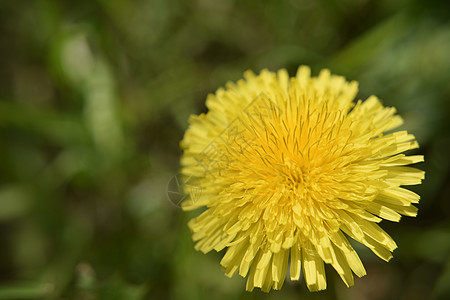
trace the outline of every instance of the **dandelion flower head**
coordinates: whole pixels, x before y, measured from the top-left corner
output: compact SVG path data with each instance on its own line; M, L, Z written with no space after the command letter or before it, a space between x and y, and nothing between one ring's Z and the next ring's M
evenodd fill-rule
M229 278L237 273L247 278L246 288L250 291L257 287L265 291L281 288L287 275L291 280L299 280L301 272L310 291L327 289L324 264L330 264L348 287L354 284L354 273L359 277L366 275L365 268L350 242L350 238L364 245L385 261L390 260L397 243L377 224L383 219L398 222L402 216L416 216L417 208L412 205L419 202L419 196L403 186L420 184L425 173L408 165L423 161L423 155L406 155L402 152L419 147L414 136L404 131L392 131L403 123L395 108L383 106L377 97L371 96L364 101L353 101L358 91L357 81L348 82L341 76L331 75L328 70L322 70L317 77L311 77L309 68L302 65L291 79L284 68L276 73L264 70L258 76L248 70L243 80L228 84L206 99L207 113L191 117L189 127L181 144L184 151L181 161L182 173L188 180L184 190L188 195L182 206L185 211L204 207L203 213L189 222L196 248L203 252L227 250L220 262Z

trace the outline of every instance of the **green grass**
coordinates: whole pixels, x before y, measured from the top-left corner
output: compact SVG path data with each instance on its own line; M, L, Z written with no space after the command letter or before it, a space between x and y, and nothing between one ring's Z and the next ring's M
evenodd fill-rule
M447 152L450 147L450 38L449 5L442 1L335 0L305 1L206 1L202 0L74 1L40 0L36 1L3 1L0 5L0 277L0 299L355 299L425 299L450 297L450 203L450 159ZM195 213L185 213L167 199L167 183L179 172L180 144L190 115L205 112L205 97L227 82L239 79L245 70L288 68L292 75L300 64L310 65L315 75L323 66L360 83L360 97L376 94L387 106L396 106L405 120L404 127L416 135L427 160L418 166L426 171L425 184L414 188L422 197L417 218L404 218L400 224L382 223L400 245L389 265L380 261L364 248L358 249L369 275L357 281L355 287L347 289L332 270L327 271L329 287L325 292L309 293L304 283L286 283L281 292L245 292L245 279L225 277L218 262L223 253L202 254L195 251L186 223Z

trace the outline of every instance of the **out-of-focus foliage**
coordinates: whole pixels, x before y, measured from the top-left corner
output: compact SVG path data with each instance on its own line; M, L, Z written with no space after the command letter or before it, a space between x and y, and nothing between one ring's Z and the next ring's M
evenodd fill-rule
M0 2L0 298L5 299L302 299L442 299L450 297L450 129L450 6L448 1L332 0L275 0L265 1L209 0L63 1L57 0L15 1ZM422 195L418 218L404 218L400 224L381 222L399 245L390 264L379 261L365 248L357 247L369 274L356 282L355 287L347 289L331 270L327 270L329 286L327 291L310 294L303 283L286 282L283 291L264 294L259 291L245 292L245 280L237 276L231 279L225 277L218 263L222 253L205 255L195 252L186 223L190 216L168 200L167 187L170 180L178 171L179 145L190 114L204 112L206 95L229 80L239 79L244 70L278 69L284 67L293 73L299 64L311 65L315 74L323 67L360 82L360 97L376 94L384 100L384 104L396 106L406 121L404 127L416 135L427 161L419 166L427 172L424 185L412 188Z

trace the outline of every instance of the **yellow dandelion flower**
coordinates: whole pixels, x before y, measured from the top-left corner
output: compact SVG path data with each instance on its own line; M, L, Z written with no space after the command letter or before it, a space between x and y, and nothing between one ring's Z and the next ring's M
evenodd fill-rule
M310 291L324 290L326 286L324 263L332 265L347 286L354 285L353 273L360 277L367 273L348 239L350 237L371 249L376 255L386 261L392 257L391 253L397 246L391 237L376 224L382 220L399 221L401 216L415 216L418 209L411 204L418 203L419 196L401 186L420 184L425 172L406 165L424 161L421 155L405 156L402 152L419 147L414 136L404 131L391 131L403 123L395 108L383 106L375 96L353 102L358 89L357 82L347 82L343 77L333 75L327 70L322 70L318 77L310 77L310 68L302 66L292 79L284 69L275 74L264 69L258 76L247 70L244 80L228 84L206 99L208 113L190 117L190 126L181 143L184 153L181 162L183 175L189 179L184 191L190 195L183 203L183 210L207 207L200 215L189 222L196 248L203 252L227 250L220 263L229 277L237 273L247 278L247 291L259 286L264 291L282 288L290 264L290 280L299 280L302 268L305 281Z

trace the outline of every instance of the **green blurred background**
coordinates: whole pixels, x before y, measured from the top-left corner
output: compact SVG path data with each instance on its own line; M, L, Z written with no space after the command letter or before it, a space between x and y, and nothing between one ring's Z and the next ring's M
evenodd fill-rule
M0 299L415 299L450 299L450 1L300 0L244 1L232 0L150 0L12 1L2 0L0 7ZM399 247L390 263L383 262L363 247L355 246L369 273L348 290L332 269L327 268L328 290L310 294L303 282L286 282L282 290L265 294L256 289L253 293L245 292L245 278L226 278L218 262L223 253L202 254L195 251L186 223L196 212L186 213L167 199L167 184L179 172L180 145L189 115L206 111L204 99L229 80L238 80L246 69L254 70L287 68L292 76L300 63L310 65L315 75L323 66L360 83L360 97L376 94L389 106L396 106L406 122L404 127L416 135L421 147L416 153L425 154L426 162L418 166L427 171L424 185L411 188L422 195L417 218L403 218L399 224L385 221L380 224L396 239Z

